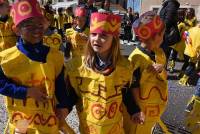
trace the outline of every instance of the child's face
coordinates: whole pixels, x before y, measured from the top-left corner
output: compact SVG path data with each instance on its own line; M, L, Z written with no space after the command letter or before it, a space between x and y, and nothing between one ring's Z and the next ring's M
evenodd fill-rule
M160 48L161 43L162 45L164 33L165 29L164 28L161 32L155 35L154 41L156 45L155 46L156 50L158 48Z
M9 4L8 2L3 2L5 3L0 4L0 15L4 16L9 14L10 9Z
M95 52L101 55L102 54L109 52L112 46L113 36L108 34L107 34L91 33L90 36L90 42L92 47Z
M19 23L18 30L18 34L26 41L33 44L37 43L41 41L42 41L45 29L44 31L44 25L43 21L44 19L40 17L37 18L33 18L26 20L20 24Z

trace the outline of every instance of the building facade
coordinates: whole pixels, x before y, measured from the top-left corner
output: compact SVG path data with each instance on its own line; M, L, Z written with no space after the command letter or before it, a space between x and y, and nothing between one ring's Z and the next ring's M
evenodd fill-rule
M140 14L150 10L157 9L161 7L161 4L163 0L129 0L129 1L133 1L134 5L135 6L129 5L129 2L128 2L127 6L133 7L138 9L135 10L138 11ZM178 0L180 4L180 8L194 8L196 13L197 19L200 20L200 0Z

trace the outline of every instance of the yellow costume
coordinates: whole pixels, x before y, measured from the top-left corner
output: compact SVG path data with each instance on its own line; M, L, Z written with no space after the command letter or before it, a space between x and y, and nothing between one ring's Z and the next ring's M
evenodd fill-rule
M193 19L185 19L184 22L186 25L188 30L189 29L193 27L196 26L197 22L197 18L195 17L191 18Z
M197 25L196 27L194 27L188 30L189 31L185 33L186 35L186 47L184 53L184 54L188 56L194 60L195 60L199 57L200 43L199 44L200 40L200 37L196 35L199 35L200 33L200 29Z
M67 29L66 31L66 35L67 39L71 44L72 45L71 48L71 53L72 57L74 57L78 56L79 57L83 55L84 53L85 45L86 47L88 39L86 37L82 37L83 34L88 37L89 35L89 28L86 27L84 31L82 32L78 32L73 28Z
M185 23L182 22L178 24L178 28L181 36L181 41L172 46L170 46L178 52L179 59L180 58L182 61L184 59L184 55L185 45L185 41L182 37L182 36L187 29L186 30L186 26Z
M79 98L76 106L78 114L80 121L80 130L81 134L124 134L123 128L122 117L122 93L121 91L125 85L129 83L131 79L132 73L129 68L130 66L128 61L124 58L120 58L113 72L107 76L96 72L91 69L86 67L83 62L84 57L80 58L74 58L66 64L66 69L65 74L66 78L68 78L71 85L74 89L76 93Z
M67 16L66 18L65 14L61 15L57 14L59 15L55 15L55 27L58 29L64 29L64 24L65 24L67 20Z
M11 17L10 16L6 22L4 22L0 21L0 51L2 51L6 49L10 48L16 45L16 42L17 38L15 34L12 29L13 25L13 21Z
M25 100L14 99L6 96L6 106L8 111L9 117L9 134L13 134L16 126L17 122L24 119L28 121L29 124L27 134L58 134L58 121L55 114L55 104L56 106L54 93L55 87L55 79L60 73L62 69L63 65L64 58L62 54L57 50L51 48L47 56L47 60L44 64L40 62L33 61L20 52L17 47L13 47L0 53L1 62L1 66L4 73L6 77L10 79L14 82L28 87L40 87L47 93L49 98L47 102L45 103L38 102L31 98L28 98Z
M62 42L62 38L60 34L55 33L53 34L48 36L44 36L43 39L43 43L48 46L58 49L60 48Z
M193 133L191 134L199 134L200 130L199 126L200 120L199 116L200 110L200 98L197 96L193 95L193 96L189 102L187 108L188 106L188 110L186 110L186 116L185 123L187 127L190 131L191 132Z
M67 19L66 22L67 23L71 23L72 25L73 21L73 17L70 15L66 13L67 14L65 14Z
M124 116L124 118L125 130L126 134L149 134L151 133L153 128L156 123L160 123L159 124L165 132L167 132L167 128L166 127L161 120L160 117L164 111L166 107L168 95L167 88L168 90L167 81L167 74L166 70L164 70L159 74L153 74L147 71L147 67L152 64L157 63L162 64L164 65L166 61L165 55L162 49L159 49L155 51L155 62L148 55L138 48L137 48L130 54L129 59L133 67L133 71L134 71L139 68L141 76L140 81L140 85L139 89L135 89L135 90L139 90L135 96L136 101L139 106L140 107L142 112L144 112L145 116L145 120L144 124L140 125L141 124L135 124L130 121L129 114L128 116L126 112Z

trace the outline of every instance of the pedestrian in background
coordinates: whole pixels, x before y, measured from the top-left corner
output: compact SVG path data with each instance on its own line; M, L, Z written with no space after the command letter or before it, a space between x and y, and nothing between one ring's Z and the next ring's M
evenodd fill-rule
M17 37L13 30L14 30L13 24L13 20L10 16L9 13L10 15L10 8L8 0L0 0L0 51L2 51L11 47L12 47L16 45Z
M166 28L164 36L164 39L161 46L163 49L166 55L168 61L168 58L170 54L170 50L171 50L169 46L173 45L178 42L179 42L181 38L180 39L180 34L177 26L178 18L177 16L179 7L180 5L178 1L176 0L163 0L162 6L159 12L158 13L163 21L164 21Z

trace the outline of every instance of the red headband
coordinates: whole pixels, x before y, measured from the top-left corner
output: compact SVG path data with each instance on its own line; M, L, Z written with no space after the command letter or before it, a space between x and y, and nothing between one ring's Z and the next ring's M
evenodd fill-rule
M136 34L140 39L140 40L144 41L152 37L157 33L158 33L163 29L164 25L164 24L160 17L153 12L151 11L144 13L139 19L134 22L133 27L134 30Z

